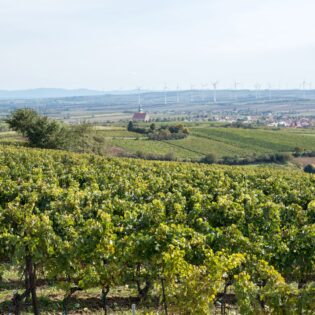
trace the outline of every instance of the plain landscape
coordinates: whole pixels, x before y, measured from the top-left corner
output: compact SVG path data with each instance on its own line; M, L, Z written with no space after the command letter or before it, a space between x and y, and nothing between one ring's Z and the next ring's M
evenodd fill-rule
M150 1L106 0L0 0L0 315L315 315L315 79L314 0L197 0Z
M3 312L35 312L73 314L82 313L129 314L133 304L139 314L171 313L186 314L203 314L219 312L223 314L270 313L311 314L314 306L313 283L314 278L312 257L314 250L313 198L315 190L313 174L315 154L315 134L312 112L304 117L304 111L291 100L291 108L261 111L255 102L244 112L235 101L222 111L185 111L174 103L172 113L167 116L162 109L148 122L132 122L132 107L121 116L113 106L105 120L102 112L96 122L94 114L78 115L72 104L62 107L71 114L67 118L51 113L48 117L36 107L37 99L28 99L30 109L12 99L6 115L1 124L0 140L1 146L2 225L3 231L1 235L2 252L0 305ZM27 281L24 293L12 293L13 288L23 288L23 275ZM173 138L172 129L185 132ZM257 296L248 304L248 294ZM284 120L295 127L281 125ZM81 110L87 112L89 106L85 104ZM299 102L313 104L313 99ZM202 102L195 107L208 106ZM76 117L69 125L69 117ZM296 127L298 122L306 125ZM21 221L21 215L28 219Z

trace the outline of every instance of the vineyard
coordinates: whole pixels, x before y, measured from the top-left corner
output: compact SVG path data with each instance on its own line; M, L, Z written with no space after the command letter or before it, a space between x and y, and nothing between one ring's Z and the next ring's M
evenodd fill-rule
M152 306L151 314L229 314L233 310L241 314L314 314L315 302L315 176L285 167L234 167L171 162L154 162L129 159L105 158L93 155L76 154L59 151L19 148L1 146L0 154L0 313L22 314L26 310L38 315L44 307L44 298L38 296L38 287L43 284L58 288L63 294L56 312L68 314L70 301L76 292L99 291L99 307L107 314L115 312L109 296L119 287L130 287L135 293L132 303ZM10 268L18 273L20 280L8 287L4 276ZM10 293L3 296L4 287Z
M276 151L292 151L298 145L306 149L312 149L315 145L314 130L310 129L297 132L293 129L283 129L279 130L263 129L253 129L231 128L195 128L194 133L197 136L206 138L218 141L224 144L229 144L239 148L262 153Z
M131 156L136 156L140 151L143 156L151 154L158 156L170 154L175 159L189 161L194 161L199 160L210 154L213 154L220 159L224 157L247 157L251 156L284 152L292 153L297 146L305 150L313 150L315 147L315 129L284 129L276 130L259 128L255 129L234 128L213 126L208 123L186 123L191 133L188 137L184 139L155 141L149 139L147 135L129 131L127 131L126 125L115 124L107 126L94 126L94 136L103 143L102 150L110 155L117 151L120 155ZM11 132L0 132L0 144L5 144L22 145L27 140L11 130ZM140 126L149 128L149 124L143 124Z
M135 134L120 133L108 131L101 133L108 136L117 134L117 139L107 140L111 145L119 147L130 153L135 153L139 151L145 153L162 154L171 153L176 157L180 159L197 159L209 154L214 154L220 158L224 156L249 156L255 154L259 155L267 153L284 152L293 152L295 147L299 146L307 150L312 150L315 146L315 134L314 129L305 130L287 129L276 130L266 129L250 129L218 127L210 127L210 125L200 123L200 124L188 125L190 132L190 136L185 139L164 141L154 141L147 139L143 139L143 134L141 139L135 139L131 137Z

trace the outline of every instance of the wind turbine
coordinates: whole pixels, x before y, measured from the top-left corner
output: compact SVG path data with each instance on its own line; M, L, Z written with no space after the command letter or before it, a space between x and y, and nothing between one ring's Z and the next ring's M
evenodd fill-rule
M271 93L272 87L270 83L268 85L268 93L269 101L271 101Z
M306 88L307 82L304 80L302 83L302 89L305 90Z
M256 101L259 97L259 92L261 88L261 85L258 83L255 84L256 99Z
M142 112L141 101L141 87L139 87L137 88L138 92L138 111L141 112Z
M238 100L238 92L237 94L238 87L240 84L240 82L236 81L234 83L235 99Z
M194 86L192 83L190 86L190 103L194 102L193 101L193 90Z
M201 94L202 92L202 101L206 101L205 100L206 94L205 96L206 92L207 88L206 90L208 84L206 83L202 84L201 85L202 89Z
M177 91L176 96L176 101L178 105L179 103L179 94L180 88L177 84L176 93Z
M164 90L164 104L167 105L167 90L168 88L166 84L165 83Z
M303 97L304 98L306 98L306 88L307 82L304 80L302 83Z
M212 82L213 90L214 91L213 98L213 102L216 103L217 101L217 87L219 83L218 81L214 81L216 82Z

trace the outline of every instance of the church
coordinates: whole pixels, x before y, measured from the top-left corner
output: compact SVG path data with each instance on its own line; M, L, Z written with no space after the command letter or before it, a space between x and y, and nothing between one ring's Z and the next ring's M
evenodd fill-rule
M133 116L132 120L136 122L139 121L144 122L148 122L150 119L150 117L148 113L143 112L143 109L139 103L139 105L138 112L134 113Z

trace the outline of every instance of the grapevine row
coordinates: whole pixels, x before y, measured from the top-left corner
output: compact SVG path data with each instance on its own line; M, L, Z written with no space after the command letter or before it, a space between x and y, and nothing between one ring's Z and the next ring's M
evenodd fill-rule
M20 271L25 281L25 291L15 293L13 301L15 314L19 314L24 298L31 295L34 314L40 314L36 293L36 278L40 276L65 289L65 308L67 299L77 290L99 287L103 297L103 305L106 313L106 296L113 287L120 285L136 285L140 298L145 299L154 291L160 296L166 311L182 314L208 314L210 306L220 298L223 314L225 305L224 295L229 287L233 287L239 309L242 314L258 314L263 312L277 314L310 314L315 307L314 295L315 255L315 176L286 168L264 167L232 167L116 159L46 150L2 147L0 153L0 262L8 262Z

